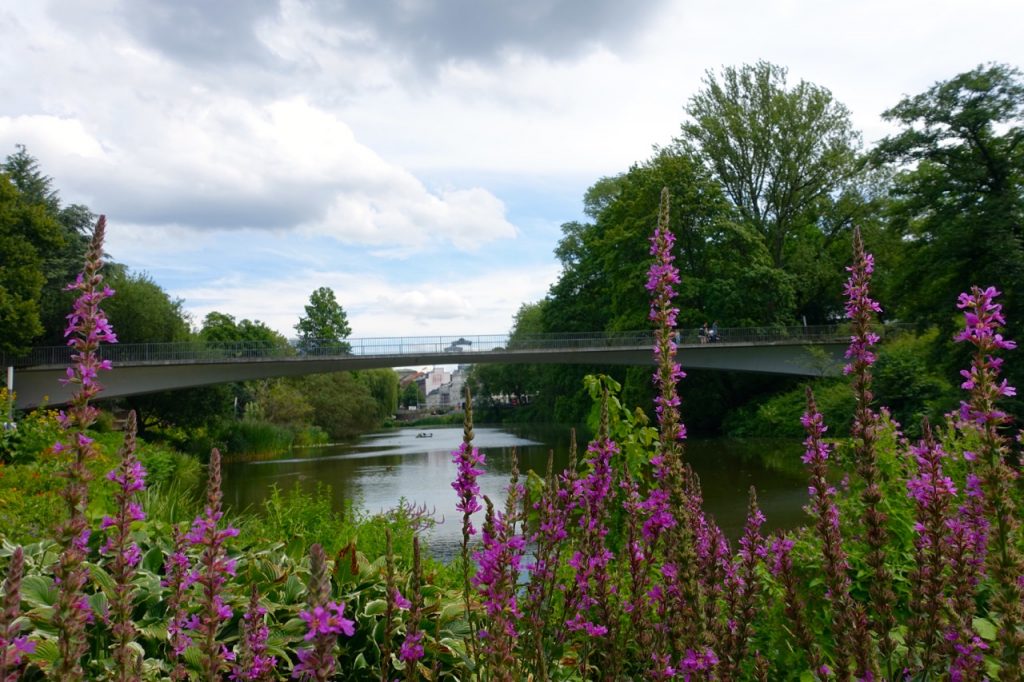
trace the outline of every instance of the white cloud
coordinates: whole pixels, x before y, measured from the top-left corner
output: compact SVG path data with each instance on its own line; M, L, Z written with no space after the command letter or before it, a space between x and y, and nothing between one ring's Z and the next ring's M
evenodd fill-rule
M255 275L251 273L232 273L206 284L182 288L171 292L186 299L186 307L198 324L211 311L229 312L237 318L259 319L286 336L294 336L294 328L312 291L321 286L330 286L347 314L355 337L491 334L504 333L510 329L513 315L521 303L540 300L557 275L558 269L551 264L537 267L494 269L482 275L462 276L457 273L427 273L417 282L401 284L391 280L382 271L352 272L323 271L288 274L281 273L276 277Z

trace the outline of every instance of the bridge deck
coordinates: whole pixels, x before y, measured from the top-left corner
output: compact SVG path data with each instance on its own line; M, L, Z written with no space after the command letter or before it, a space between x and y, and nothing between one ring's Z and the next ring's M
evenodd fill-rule
M101 375L105 398L252 379L385 367L481 363L623 365L653 364L654 337L651 331L530 335L491 335L350 339L341 344L320 344L302 351L290 345L263 343L217 343L123 344L102 346L100 356L113 362L117 370ZM837 373L849 336L848 330L837 326L721 329L715 342L700 338L695 329L678 333L679 359L683 367L816 376ZM24 410L42 404L62 404L70 398L70 391L57 382L71 361L71 349L65 346L33 349L28 355L3 363L15 367L15 389L18 407ZM889 335L897 330L895 326L882 331Z

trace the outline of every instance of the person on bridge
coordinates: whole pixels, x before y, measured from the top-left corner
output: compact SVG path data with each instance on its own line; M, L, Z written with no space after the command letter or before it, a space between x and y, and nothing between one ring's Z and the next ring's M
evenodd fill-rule
M714 343L719 341L718 328L718 323L716 319L712 325L709 336L710 342Z
M705 322L698 331L699 343L702 344L706 344L708 339L709 332L707 323Z

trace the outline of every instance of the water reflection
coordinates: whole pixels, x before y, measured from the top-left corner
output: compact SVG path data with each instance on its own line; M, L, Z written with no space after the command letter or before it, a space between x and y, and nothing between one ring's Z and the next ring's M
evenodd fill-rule
M424 429L398 429L366 436L355 444L293 452L278 460L226 465L223 471L225 502L237 510L258 509L273 484L287 490L296 484L311 492L320 484L329 485L336 509L348 502L374 513L394 507L401 498L433 510L441 523L427 536L431 553L440 557L452 556L461 541L461 517L455 508L456 499L451 484L456 471L450 455L462 442L462 429L455 426ZM764 467L761 454L770 450L775 461L799 461L800 443L715 440L694 440L687 444L687 457L701 478L706 510L714 517L729 537L737 538L745 521L748 490L754 484L770 527L792 527L806 520L800 507L807 501L804 479ZM513 449L517 452L521 470L545 471L549 451L553 451L556 470L562 470L568 462L570 436L568 428L526 426L509 428L476 427L474 444L486 454L487 464L479 482L482 493L501 506L511 471Z

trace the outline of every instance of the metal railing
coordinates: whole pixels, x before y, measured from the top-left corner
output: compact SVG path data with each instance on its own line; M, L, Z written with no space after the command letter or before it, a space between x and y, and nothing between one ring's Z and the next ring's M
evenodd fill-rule
M344 358L352 356L379 357L439 355L438 364L445 364L443 358L451 358L451 364L470 361L472 356L491 352L570 351L623 348L653 347L655 334L650 330L639 331L543 334L395 337L348 339L342 342L307 343L303 348L293 344L276 344L272 342L188 342L103 345L99 351L100 356L117 364L168 364L242 362ZM696 347L710 344L745 345L844 343L849 340L849 325L824 325L818 326L721 328L714 338L702 337L697 329L679 329L674 340L681 347ZM0 366L31 367L65 366L71 362L72 349L66 346L33 348L27 355L15 358L0 357ZM893 324L877 328L880 335L888 336L911 327Z

